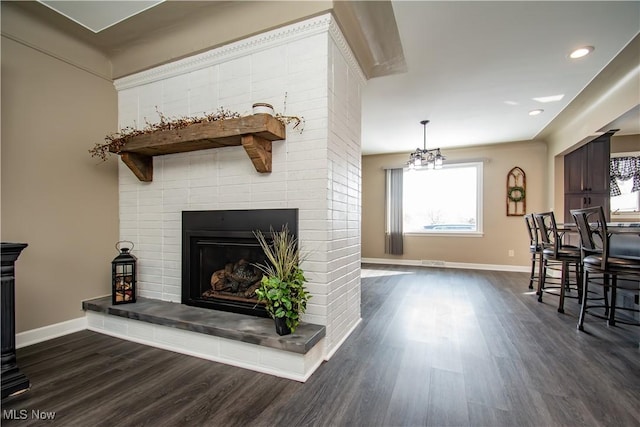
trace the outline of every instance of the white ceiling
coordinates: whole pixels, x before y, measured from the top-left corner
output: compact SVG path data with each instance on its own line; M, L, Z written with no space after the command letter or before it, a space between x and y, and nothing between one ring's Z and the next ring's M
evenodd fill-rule
M534 139L620 51L640 30L640 2L421 2L393 1L393 7L409 71L405 74L378 78L369 81L363 95L363 150L365 154L409 151L423 145L423 129L419 122L424 119L431 120L427 127L427 148L453 147ZM570 51L585 44L596 47L592 55L576 60L566 58ZM557 102L541 103L532 98L562 95L563 99ZM528 111L543 108L543 114L529 117Z
M640 1L615 2L571 1L566 2L506 1L489 2L481 1L392 1L408 69L407 73L376 78L369 81L363 92L362 144L364 154L408 152L424 144L421 120L428 119L427 148L454 147L499 143L534 139L640 31ZM49 7L55 7L64 15L95 32L108 27L102 34L94 34L96 44L108 47L105 37L113 41L122 36L116 31L131 14L149 15L142 11L160 2L47 1ZM584 58L572 60L567 58L569 51L584 45L595 46L594 53ZM163 6L171 7L174 20L182 18L175 11L183 4L187 10L193 2L167 2ZM637 109L623 123L639 130ZM541 103L533 98L563 95L560 101ZM541 108L545 111L537 116L529 116L528 111Z

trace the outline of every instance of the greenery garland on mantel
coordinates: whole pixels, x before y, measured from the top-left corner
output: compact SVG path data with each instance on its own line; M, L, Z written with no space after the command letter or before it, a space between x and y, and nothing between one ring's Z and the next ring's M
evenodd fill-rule
M132 127L125 127L119 132L110 134L105 137L105 143L96 143L94 147L88 151L92 157L97 157L103 161L107 160L109 154L119 154L122 149L131 138L139 135L148 134L160 131L173 130L185 128L191 125L229 119L240 118L240 114L220 107L216 112L202 116L169 118L165 116L162 112L158 111L156 106L156 111L160 117L160 122L156 123L149 123L145 118L145 127L142 129L136 129ZM288 116L278 113L274 117L285 125L293 124L293 129L298 129L302 133L304 126L304 117L292 116Z

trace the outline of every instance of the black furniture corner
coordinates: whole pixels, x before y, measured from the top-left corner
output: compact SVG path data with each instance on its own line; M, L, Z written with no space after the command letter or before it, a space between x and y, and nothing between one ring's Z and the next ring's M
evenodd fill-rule
M1 395L2 399L15 394L28 390L30 387L30 383L26 376L18 369L16 357L15 322L15 263L23 249L28 245L24 243L9 243L1 242L1 249L1 364Z

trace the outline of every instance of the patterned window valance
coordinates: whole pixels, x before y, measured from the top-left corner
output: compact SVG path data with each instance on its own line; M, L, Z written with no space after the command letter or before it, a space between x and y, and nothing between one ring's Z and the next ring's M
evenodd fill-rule
M640 191L640 157L633 157L628 156L624 157L614 157L610 159L610 192L611 196L618 196L622 194L616 180L626 181L627 180L633 179L633 183L632 192Z

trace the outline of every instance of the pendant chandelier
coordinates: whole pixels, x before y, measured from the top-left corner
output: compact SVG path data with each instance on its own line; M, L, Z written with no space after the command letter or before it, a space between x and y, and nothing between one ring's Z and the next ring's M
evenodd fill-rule
M419 123L423 124L424 133L423 149L418 148L410 154L410 158L407 164L410 169L426 167L428 169L441 169L445 158L440 152L440 148L432 149L426 149L426 126L429 122L429 120L423 120Z

